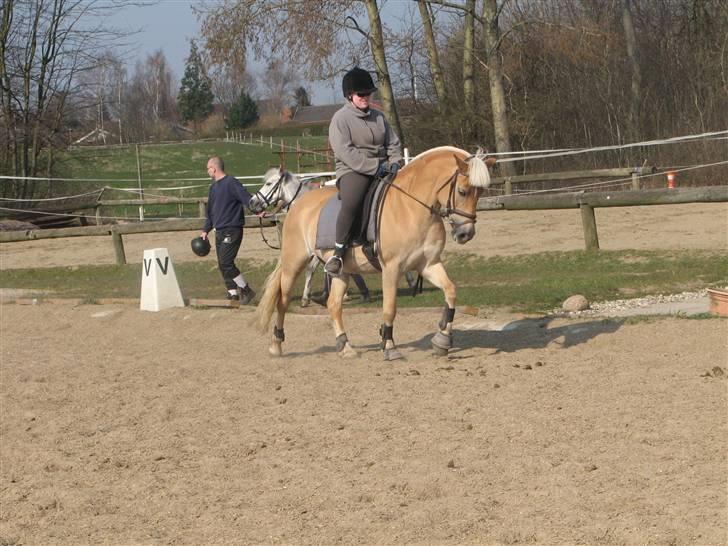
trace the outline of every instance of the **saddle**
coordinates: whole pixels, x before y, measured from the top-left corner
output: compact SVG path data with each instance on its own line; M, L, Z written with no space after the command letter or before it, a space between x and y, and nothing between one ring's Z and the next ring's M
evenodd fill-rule
M389 176L382 179L376 179L370 186L364 199L362 211L354 221L353 235L350 247L361 246L363 252L369 261L376 269L381 270L381 266L377 257L377 243L379 235L378 223L381 204L389 188ZM342 206L337 194L331 197L322 207L317 224L316 241L316 249L323 250L334 249L335 239L336 219Z

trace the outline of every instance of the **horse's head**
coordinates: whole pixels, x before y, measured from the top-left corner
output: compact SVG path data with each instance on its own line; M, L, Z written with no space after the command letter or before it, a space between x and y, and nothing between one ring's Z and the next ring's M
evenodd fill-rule
M302 184L298 177L282 168L271 168L263 175L263 186L252 196L249 207L253 213L257 214L270 207L274 206L279 209L289 206L293 200L297 197L302 188Z
M496 163L496 158L486 158L479 150L476 154L463 158L458 155L453 155L457 166L455 172L449 180L449 187L447 201L441 204L440 214L451 223L451 235L458 244L463 244L471 240L475 234L475 225L478 200L484 189L490 185L490 174L488 168Z

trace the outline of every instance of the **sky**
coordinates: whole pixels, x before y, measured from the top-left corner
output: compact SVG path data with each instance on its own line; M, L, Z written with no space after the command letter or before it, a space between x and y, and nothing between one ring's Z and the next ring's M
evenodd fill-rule
M110 25L126 31L139 32L132 38L135 43L127 64L128 70L132 71L136 61L142 61L150 54L161 48L173 72L175 80L179 82L183 74L190 47L190 40L200 38L199 24L191 6L198 2L187 0L160 0L157 4L148 6L126 7L121 10L109 21ZM315 83L301 82L309 92L314 104L325 104L339 101L340 97L331 83ZM261 66L251 61L250 71L256 76Z

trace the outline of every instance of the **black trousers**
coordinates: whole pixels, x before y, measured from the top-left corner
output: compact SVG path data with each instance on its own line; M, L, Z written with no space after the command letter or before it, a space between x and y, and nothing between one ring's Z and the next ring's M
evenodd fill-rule
M341 177L339 181L339 195L341 202L341 209L338 215L336 225L336 243L348 245L351 243L351 238L355 235L352 231L355 222L361 215L364 198L370 185L373 181L374 177L352 172Z
M241 273L235 264L236 257L242 242L243 232L242 228L224 228L216 230L215 243L219 269L226 287L228 290L235 289L237 284L232 280Z

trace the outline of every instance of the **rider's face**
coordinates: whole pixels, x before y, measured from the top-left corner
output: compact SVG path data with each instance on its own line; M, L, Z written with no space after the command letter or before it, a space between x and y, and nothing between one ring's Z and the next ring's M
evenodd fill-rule
M352 102L354 106L361 110L365 110L369 108L370 99L372 94L358 93L354 93L351 97Z

